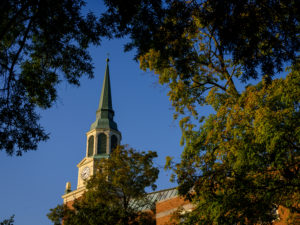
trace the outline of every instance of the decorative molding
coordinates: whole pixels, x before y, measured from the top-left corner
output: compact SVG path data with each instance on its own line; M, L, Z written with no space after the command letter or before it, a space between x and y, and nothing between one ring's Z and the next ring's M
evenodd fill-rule
M82 196L86 190L86 188L84 187L80 187L82 188L79 188L73 191L63 195L62 196L64 205L65 204L70 201L73 201L78 198Z

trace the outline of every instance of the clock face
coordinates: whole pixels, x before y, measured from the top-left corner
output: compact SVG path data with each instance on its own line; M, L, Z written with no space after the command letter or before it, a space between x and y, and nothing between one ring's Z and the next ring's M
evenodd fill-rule
M90 174L90 168L88 167L86 167L82 170L81 175L82 179L84 179L84 180L88 178Z

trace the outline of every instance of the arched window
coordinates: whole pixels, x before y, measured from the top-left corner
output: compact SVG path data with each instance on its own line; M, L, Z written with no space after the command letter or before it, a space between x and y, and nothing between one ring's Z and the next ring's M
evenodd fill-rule
M94 136L90 136L88 140L88 157L89 157L93 155L94 145Z
M98 143L97 150L97 154L101 154L106 153L106 149L107 137L104 133L100 133L98 136Z
M113 150L117 147L118 143L118 140L116 136L114 135L112 135L111 138L111 152L113 152Z

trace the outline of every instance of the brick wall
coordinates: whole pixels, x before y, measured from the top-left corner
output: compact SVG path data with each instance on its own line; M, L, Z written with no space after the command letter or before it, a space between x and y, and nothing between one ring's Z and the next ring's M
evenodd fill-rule
M187 201L186 202L183 198L176 196L178 197L176 197L159 202L156 203L156 224L159 225L172 225L177 224L175 220L171 218L174 214L174 213L178 208L182 207L184 210L189 211L193 209L192 205ZM273 222L273 225L300 225L300 214L291 214L289 210L283 206L279 206L277 212L279 216L279 219ZM288 220L292 217L296 218L296 222L292 222Z
M176 224L176 223L173 219L172 221L172 217L174 213L178 208L182 208L187 211L192 210L192 206L190 202L187 201L180 197L176 196L176 197L162 201L156 203L156 224L159 225L172 224Z

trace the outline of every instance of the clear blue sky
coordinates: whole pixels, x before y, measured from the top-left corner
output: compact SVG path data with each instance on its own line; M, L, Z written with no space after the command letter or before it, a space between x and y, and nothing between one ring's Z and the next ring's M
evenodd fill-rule
M59 87L59 98L57 102L51 109L41 112L42 117L41 123L50 134L50 140L39 145L38 150L26 153L21 157L8 157L5 152L0 152L0 221L15 213L15 225L46 225L51 223L46 216L50 209L62 203L61 196L64 192L66 182L71 181L72 189L76 188L78 170L76 166L85 156L86 144L86 134L91 124L95 119L95 114L99 101L105 68L105 59L108 52L110 56L110 69L113 105L115 113L115 119L122 134L122 144L128 144L132 147L139 150L154 150L158 152L157 164L163 166L167 155L174 156L178 159L183 148L179 144L181 134L177 121L173 121L172 115L173 111L167 96L167 88L159 85L156 78L152 73L141 71L137 62L133 60L134 53L123 53L124 40L115 40L111 41L104 41L100 47L90 48L95 68L94 72L95 78L91 80L85 78L81 80L81 86L78 88L67 85L64 81ZM157 184L158 190L172 187L176 185L169 182L169 172L164 172L162 168Z

